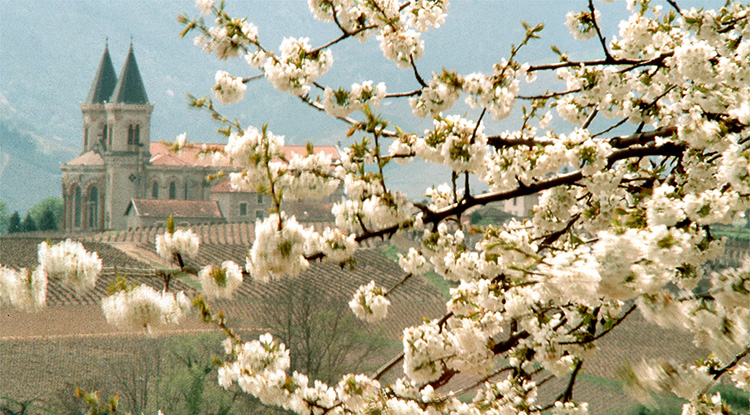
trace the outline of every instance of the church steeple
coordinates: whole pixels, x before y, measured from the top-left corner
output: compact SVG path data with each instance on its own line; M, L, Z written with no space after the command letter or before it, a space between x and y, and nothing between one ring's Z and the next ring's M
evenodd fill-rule
M111 96L110 102L115 103L127 104L144 105L149 103L147 95L135 57L131 41L130 49L119 78Z
M103 54L96 74L87 98L85 104L95 105L96 104L102 104L106 101L109 101L117 83L117 78L108 49L108 45L105 43L105 49Z

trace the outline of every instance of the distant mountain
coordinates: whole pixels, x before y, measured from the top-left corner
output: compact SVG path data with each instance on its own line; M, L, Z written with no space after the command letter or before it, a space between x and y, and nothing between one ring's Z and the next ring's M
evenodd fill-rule
M10 107L4 104L3 110L0 114L0 200L7 202L10 210L24 212L40 200L50 196L61 197L61 180L60 163L70 160L77 154L77 150L59 140L47 138L33 131L12 118L14 113L6 110Z

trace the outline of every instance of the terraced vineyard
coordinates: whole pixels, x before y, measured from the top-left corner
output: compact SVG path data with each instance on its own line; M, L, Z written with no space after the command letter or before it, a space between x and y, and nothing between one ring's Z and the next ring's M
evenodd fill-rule
M116 248L120 242L84 242L86 249L99 251L106 268L94 288L82 296L52 280L49 285L48 307L36 315L9 309L0 314L0 379L11 380L0 383L0 395L23 401L33 400L41 404L52 404L64 390L70 390L75 383L102 383L117 365L129 367L140 359L145 347L158 339L179 336L195 337L213 329L198 322L196 318L183 324L178 331L162 333L156 338L140 333L121 333L106 324L98 306L117 274L126 274L132 280L162 288L162 282L146 264ZM398 266L376 250L364 249L356 254L357 265L353 270L329 263L315 263L299 277L290 281L257 282L248 277L232 300L216 301L212 307L226 311L231 326L246 334L269 330L274 322L266 317L284 315L287 306L282 299L301 293L318 303L341 305L347 315L346 303L358 286L373 280L387 287L395 284L405 276ZM374 337L381 332L391 338L391 344L398 341L402 328L419 322L421 318L437 318L444 312L444 301L438 291L425 280L414 278L390 298L393 304L386 321L368 328ZM199 256L188 260L188 266L198 267L228 259L244 264L247 246L243 244L220 244L203 242ZM13 252L8 252L4 239L2 259L6 265L32 267L36 261L36 247L41 240L15 238L13 242ZM194 292L197 285L194 281L177 278L171 284L171 289ZM126 243L143 255L155 255L153 243ZM387 358L378 356L368 366L377 366Z
M35 315L7 309L0 311L0 395L51 406L76 383L106 386L114 371L141 367L146 355L152 354L157 345L174 341L194 341L213 329L193 319L182 325L179 330L161 333L156 337L137 332L121 333L106 324L98 306L117 274L127 274L133 280L161 288L162 284L151 267L158 259L152 242L158 230L138 231L84 242L86 249L97 251L104 260L105 269L95 288L82 296L54 281L49 282L48 308ZM331 312L349 314L345 304L358 286L373 280L387 288L395 284L405 275L394 262L377 249L362 249L354 256L358 264L352 270L329 263L315 263L297 279L263 283L247 278L232 300L213 301L213 309L227 311L229 325L250 338L261 332L278 328L279 321L298 303L342 306L324 310L330 318ZM687 362L704 356L691 345L689 334L646 324L640 316L633 316L602 340L602 350L592 353L583 366L583 376L579 379L580 393L589 398L591 413L627 414L633 404L623 393L616 374L622 362L638 363L645 356L671 358ZM445 311L444 300L437 288L424 278L413 278L390 297L389 317L384 322L357 328L373 338L384 334L392 346L399 341L403 327L417 323L423 318L439 318ZM235 225L200 229L203 240L199 254L187 260L187 265L195 268L229 259L244 265L251 229ZM36 247L42 238L1 239L0 262L17 268L36 266ZM197 286L196 281L177 278L171 284L172 289L194 292ZM389 359L383 353L368 355L367 367L376 367ZM549 383L540 393L555 393L551 387L562 385L564 380ZM469 385L474 379L464 378L456 381Z

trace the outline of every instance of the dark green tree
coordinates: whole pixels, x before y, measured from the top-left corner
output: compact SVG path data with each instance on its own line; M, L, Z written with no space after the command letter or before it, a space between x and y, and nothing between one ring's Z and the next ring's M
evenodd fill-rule
M45 231L48 230L58 230L58 224L55 216L55 212L50 208L46 208L43 212L41 216L38 221L39 230Z
M29 212L24 219L21 223L20 228L21 226L21 232L30 232L37 231L38 229L36 223Z
M21 231L21 220L18 211L14 211L14 213L9 217L8 233L16 233Z
M62 199L58 197L48 197L42 200L30 208L29 212L36 223L39 227L40 230L51 230L60 229L62 226L62 217L64 208ZM55 222L55 227L47 229L42 228L42 218L48 209L52 212Z
M0 234L8 232L8 228L10 215L8 209L6 201L0 201Z

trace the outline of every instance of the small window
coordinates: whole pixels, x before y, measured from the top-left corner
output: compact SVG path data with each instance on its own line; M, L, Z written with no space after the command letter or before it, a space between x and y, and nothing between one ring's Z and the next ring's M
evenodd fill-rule
M89 131L88 126L85 126L84 129L84 151L88 146L88 133Z
M189 183L186 181L184 184L184 199L187 200L189 199Z
M255 215L257 219L263 219L264 217L264 211L262 210L256 210Z
M134 130L133 125L129 125L128 132L128 139L127 141L128 145L133 145L134 143Z
M245 217L243 216L247 216L247 203L240 203L239 206L239 215Z
M169 186L169 199L176 199L176 195L177 189L176 184L175 182L171 182Z
M257 203L261 205L262 205L264 201L263 199L264 199L262 194L258 194L257 199Z
M140 125L138 124L136 124L134 128L134 139L133 144L137 144L136 145L140 143Z
M155 181L152 186L152 198L157 199L158 199L159 195L159 185L157 181Z

